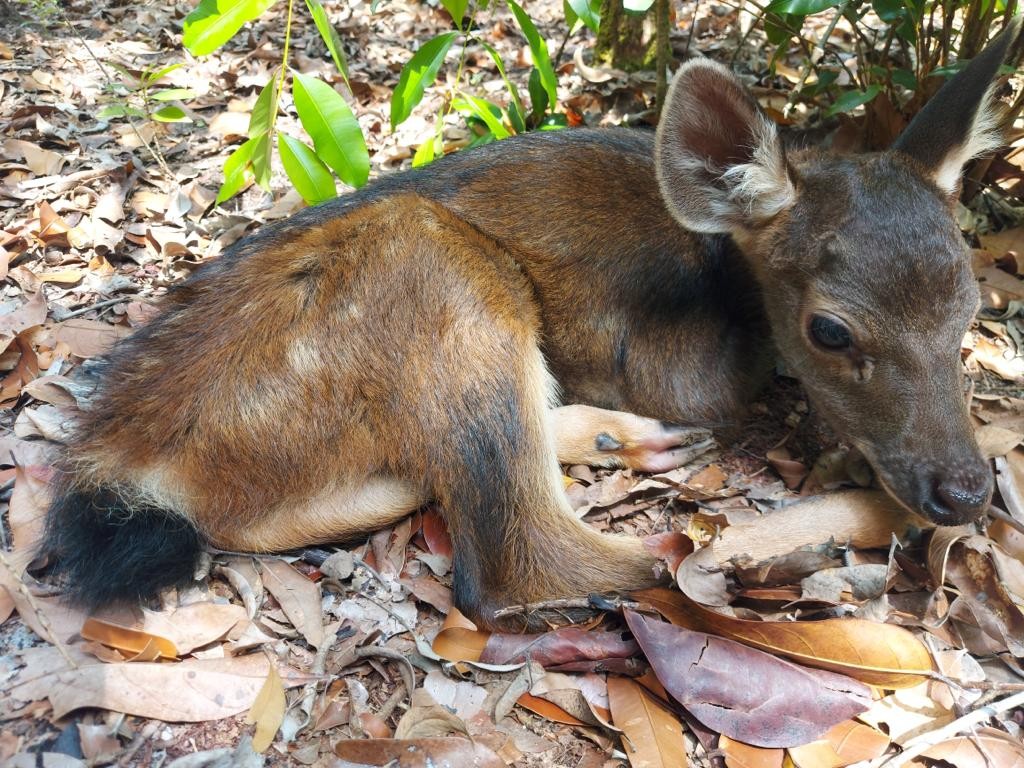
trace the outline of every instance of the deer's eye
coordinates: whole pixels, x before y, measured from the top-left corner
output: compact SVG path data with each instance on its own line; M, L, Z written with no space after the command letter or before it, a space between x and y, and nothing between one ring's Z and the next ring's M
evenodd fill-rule
M825 315L813 315L810 320L809 327L809 334L816 344L828 351L841 352L849 350L853 345L852 335L848 327L840 321L833 317Z

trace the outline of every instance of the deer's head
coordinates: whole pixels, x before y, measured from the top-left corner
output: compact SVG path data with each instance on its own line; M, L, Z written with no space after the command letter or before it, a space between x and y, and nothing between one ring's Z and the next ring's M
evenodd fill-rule
M1016 21L937 93L889 151L853 157L806 150L787 154L774 127L745 88L725 68L706 60L689 61L677 74L663 112L656 145L659 185L670 210L688 229L731 235L758 279L777 348L787 367L801 379L811 400L841 436L868 457L881 483L899 502L942 525L958 525L979 516L988 505L992 490L991 471L978 449L968 415L959 345L979 306L979 291L970 269L968 252L953 215L963 166L968 160L1001 145L993 112L992 83L1021 25Z

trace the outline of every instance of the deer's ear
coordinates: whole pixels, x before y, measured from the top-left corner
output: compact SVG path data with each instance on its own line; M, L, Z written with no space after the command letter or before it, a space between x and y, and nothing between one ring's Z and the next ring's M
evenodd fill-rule
M940 189L951 196L958 193L963 166L972 159L998 148L1004 143L998 124L998 106L992 92L998 72L1020 32L1021 16L1013 18L1005 29L959 73L946 83L918 114L892 147L915 159L923 166Z
M707 59L695 59L683 65L674 79L662 112L657 134L655 154L658 179L662 194L674 216L688 229L710 233L728 233L760 224L792 205L796 196L783 149L774 125L763 113L745 87L724 67Z

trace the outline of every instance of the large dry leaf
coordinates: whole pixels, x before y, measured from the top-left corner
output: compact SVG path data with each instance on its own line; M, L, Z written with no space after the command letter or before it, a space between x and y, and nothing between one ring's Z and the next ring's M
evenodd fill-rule
M124 326L80 318L74 318L58 324L54 329L54 337L57 342L63 342L67 344L73 354L82 358L88 358L105 354L118 341L131 333L131 329Z
M626 619L645 655L667 691L707 727L749 744L767 747L799 746L820 738L833 726L867 709L870 702L870 688L856 681L830 672L809 670L736 642L689 630L627 611Z
M888 547L894 532L899 538L911 530L934 527L931 523L905 510L887 494L875 491L855 490L814 497L791 505L751 522L731 526L723 530L713 546L718 562L725 564L735 557L747 556L757 563L807 546L821 544L833 540L838 544L849 544L857 548Z
M635 597L655 608L673 623L686 628L723 636L770 653L782 655L806 665L843 674L869 684L887 688L902 688L916 685L933 672L931 656L922 642L905 628L853 618L839 618L808 622L779 622L746 620L721 614L699 605L679 592L662 587L634 592Z
M46 320L47 312L47 303L43 290L38 290L23 304L12 312L0 316L0 350L5 349L18 334L28 328L42 324Z
M269 672L270 662L261 654L240 657L206 660L190 659L177 663L103 663L72 648L67 650L78 667L71 668L55 647L47 646L27 650L24 655L26 665L6 687L1 698L25 702L49 699L57 719L81 707L95 707L164 721L193 722L213 720L238 714L251 707ZM302 680L292 680L291 684L301 684Z
M865 724L852 720L838 724L834 727L819 740L789 750L790 757L797 768L843 768L858 762L876 759L885 753L890 744L890 738L883 733Z
M335 754L351 764L367 766L388 766L392 768L505 768L505 762L487 746L464 738L452 737L414 740L382 739L342 740L335 745Z
M241 606L228 603L198 602L175 608L169 611L157 612L144 609L141 630L168 638L177 647L179 654L186 654L197 648L222 639L241 621L246 619L245 609Z
M623 731L623 747L632 768L682 768L688 765L688 761L680 723L676 717L662 707L638 684L630 679L611 675L608 680L609 704L614 725Z
M50 499L50 488L49 483L52 473L49 466L20 465L16 466L15 485L10 499L9 518L15 552L27 552L33 549L42 532Z
M325 639L321 610L321 598L319 586L298 572L284 561L275 559L260 560L264 586L273 595L292 624L312 646L319 648Z

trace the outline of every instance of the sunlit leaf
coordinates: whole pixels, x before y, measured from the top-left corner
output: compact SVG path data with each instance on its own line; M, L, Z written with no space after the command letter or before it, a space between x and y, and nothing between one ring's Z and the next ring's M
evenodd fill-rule
M468 0L441 0L441 3L451 16L456 26L461 29L468 5Z
M150 73L143 75L142 79L147 85L155 83L159 81L170 73L182 67L183 63L179 62L161 68Z
M655 0L623 0L623 6L626 11L633 13L646 13L653 4Z
M473 96L464 94L460 98L453 100L452 105L459 112L476 118L485 124L495 138L500 139L508 138L512 134L502 121L499 108L487 101Z
M274 0L202 0L199 6L184 19L182 43L193 55L199 56L211 53L229 40L245 23L258 17L273 4Z
M818 13L838 5L838 0L776 0L767 7L769 12L784 14L790 14L801 17Z
M184 100L196 97L196 92L187 88L172 88L163 90L156 91L149 94L149 98L155 101L159 101Z
M525 113L518 89L515 83L508 78L503 61L497 51L487 43L481 40L481 44L491 57L495 64L510 94L512 100L508 110L510 121L516 133L522 133L526 131L525 118Z
M180 107L169 105L154 111L152 115L155 120L162 122L193 122Z
M348 70L343 48L335 28L330 22L320 0L306 0L306 4L321 37L331 55L337 69L348 83Z
M534 65L537 69L541 83L548 96L549 105L553 108L557 101L557 79L553 69L546 42L540 34L531 18L514 0L507 0L507 4L515 16L518 24L526 37L531 51Z
M365 142L359 125L344 98L325 82L296 72L293 84L293 97L302 125L313 140L317 155L348 185L358 187L365 185L369 174L369 158Z
M256 147L256 140L250 139L238 147L226 160L224 166L224 181L217 195L216 203L219 204L229 199L251 183L253 179L251 164L252 155Z
M850 111L873 100L881 90L880 84L873 84L864 91L854 90L842 94L829 109L826 114L831 115Z
M432 137L421 143L417 149L412 159L412 167L418 167L430 164L435 158L435 147L436 137Z
M336 197L336 186L330 171L307 145L289 136L278 132L278 144L282 165L295 188L307 203L314 204Z
M397 85L392 95L391 108L391 118L392 130L405 121L422 98L426 87L435 81L438 71L454 41L459 36L459 32L449 32L437 36L421 46L403 68Z
M599 30L600 22L600 2L591 2L591 0L565 0L566 4L576 16L581 21L596 34Z

